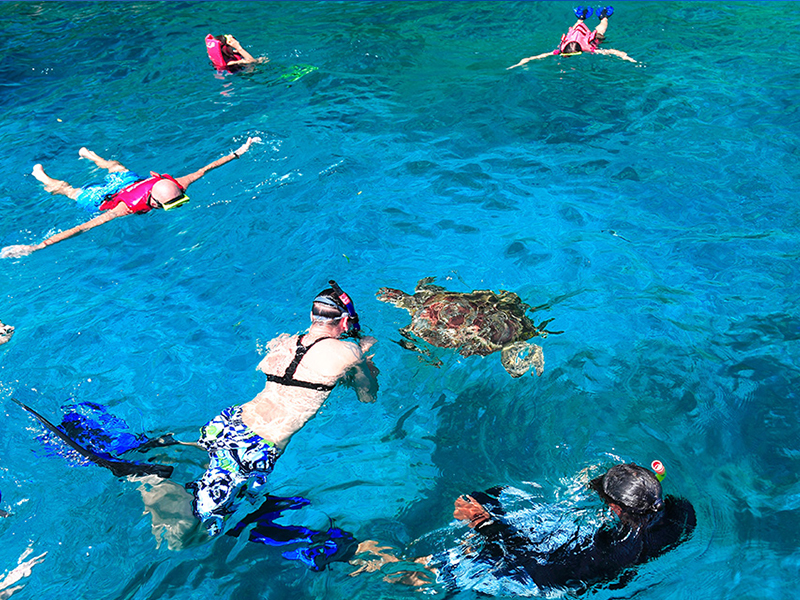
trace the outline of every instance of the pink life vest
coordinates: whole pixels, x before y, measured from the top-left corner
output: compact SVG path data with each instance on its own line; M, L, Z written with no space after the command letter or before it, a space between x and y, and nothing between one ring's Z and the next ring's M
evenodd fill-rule
M128 185L118 192L107 197L98 209L102 211L113 209L121 203L124 203L132 213L146 213L153 209L148 203L148 199L153 186L159 181L165 179L169 179L179 186L181 190L185 191L185 188L178 183L174 178L166 174L160 175L151 171L151 176Z
M596 40L596 31L589 31L588 27L582 21L573 27L570 27L567 33L562 35L559 47L552 53L556 55L562 53L566 45L572 42L578 42L583 52L595 52L597 47Z
M205 39L207 51L209 57L214 67L220 70L227 69L227 62L233 60L241 60L242 56L235 52L226 44L220 41L211 34L208 34ZM227 53L228 58L225 57Z

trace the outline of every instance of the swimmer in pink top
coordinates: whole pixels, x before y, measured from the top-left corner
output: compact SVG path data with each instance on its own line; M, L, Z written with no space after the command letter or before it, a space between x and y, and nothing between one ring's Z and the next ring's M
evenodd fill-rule
M249 137L246 142L235 151L190 174L176 178L169 175L151 172L149 177L142 177L131 171L117 161L104 159L85 147L80 149L79 156L92 161L95 165L108 171L104 183L75 189L65 181L53 179L45 173L41 164L33 165L32 176L43 184L45 191L69 197L90 211L101 211L99 215L77 226L49 237L34 245L14 245L3 248L0 252L0 258L12 258L21 257L110 221L118 217L136 213L142 214L154 209L169 210L188 202L189 198L185 193L187 187L202 177L209 171L238 158L249 150L252 143L261 141L259 137Z
M553 51L526 58L507 69L511 69L525 64L531 61L555 55L572 56L586 52L607 55L616 56L630 62L636 63L637 61L633 59L624 52L612 49L599 49L599 44L604 41L608 23L608 19L613 13L613 7L609 6L598 11L597 16L601 21L594 31L590 31L584 22L586 18L592 15L593 9L578 6L574 11L579 20L562 36L558 47Z
M208 34L205 40L207 52L209 58L216 69L223 70L234 71L244 66L254 64L265 63L270 60L266 57L262 57L256 58L246 51L234 36L230 35L222 35L216 36Z

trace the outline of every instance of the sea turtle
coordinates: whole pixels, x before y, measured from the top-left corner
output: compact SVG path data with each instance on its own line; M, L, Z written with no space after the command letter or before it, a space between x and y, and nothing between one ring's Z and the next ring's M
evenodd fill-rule
M4 344L10 340L14 332L15 327L3 324L0 320L0 345Z
M434 278L426 278L419 281L413 295L391 288L380 288L376 295L378 299L405 309L411 314L411 323L400 330L400 334L407 339L399 342L401 346L430 355L426 350L419 348L415 342L420 339L436 347L457 348L462 356L485 355L501 350L501 362L512 377L520 377L533 366L540 376L545 366L541 347L526 340L537 336L546 337L548 333L562 333L544 331L549 319L538 326L525 314L532 308L521 301L517 294L503 290L498 293L488 290L477 290L469 293L453 292L433 284Z

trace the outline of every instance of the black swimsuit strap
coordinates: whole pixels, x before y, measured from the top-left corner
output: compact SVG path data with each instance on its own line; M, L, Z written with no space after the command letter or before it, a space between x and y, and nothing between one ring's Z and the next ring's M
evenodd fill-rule
M295 355L293 359L284 372L283 377L289 379L293 379L297 368L300 362L305 355L314 345L323 340L332 338L328 337L322 337L316 340L307 346L302 345L302 340L304 336L298 336L297 341L297 347Z
M297 349L294 357L282 376L267 374L267 380L271 382L275 382L283 385L299 387L321 391L330 391L334 389L335 385L319 383L315 383L294 379L295 372L305 354L317 343L325 339L333 339L329 336L320 338L316 340L307 346L302 345L302 338L305 336L298 336L297 343Z
M291 379L281 376L267 374L267 381L273 382L288 386L299 387L321 391L332 391L336 385L329 384L315 383L303 381L301 380Z

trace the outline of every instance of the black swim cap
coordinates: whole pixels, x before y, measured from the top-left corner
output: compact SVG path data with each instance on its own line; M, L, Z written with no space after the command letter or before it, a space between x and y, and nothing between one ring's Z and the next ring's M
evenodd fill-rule
M319 293L315 298L312 304L312 315L316 317L320 317L324 319L338 319L349 314L348 310L335 291L331 288L327 288Z
M594 480L590 485L608 502L612 502L621 506L625 511L640 515L657 512L663 508L662 490L661 485L654 473L647 469L631 463L614 466L603 476Z

